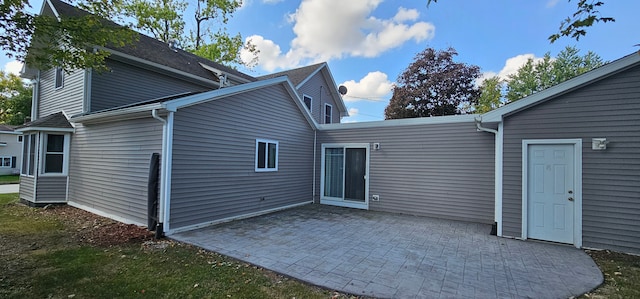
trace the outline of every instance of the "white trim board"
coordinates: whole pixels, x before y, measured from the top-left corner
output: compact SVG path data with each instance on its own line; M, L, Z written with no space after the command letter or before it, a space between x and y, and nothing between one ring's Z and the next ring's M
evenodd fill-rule
M582 248L582 139L536 139L532 140L522 139L522 194L522 227L521 238L525 241L528 237L528 161L528 145L555 145L566 144L573 145L574 149L574 210L574 241L573 245L578 248Z

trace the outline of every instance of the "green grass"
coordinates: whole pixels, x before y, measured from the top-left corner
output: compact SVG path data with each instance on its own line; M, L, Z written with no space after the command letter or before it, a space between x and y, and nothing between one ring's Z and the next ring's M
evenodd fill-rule
M73 234L77 229L58 219L56 215L45 210L32 208L17 203L17 194L0 195L0 298L215 298L329 298L335 293L311 286L235 260L185 244L168 241L159 242L165 246L156 247L138 243L104 247L86 245L73 238Z
M597 289L587 294L581 296L578 298L640 298L640 256L636 256L608 251L586 251L592 257L603 273L605 279L603 284Z
M6 184L19 183L20 181L20 175L3 175L1 176L0 177L0 184Z

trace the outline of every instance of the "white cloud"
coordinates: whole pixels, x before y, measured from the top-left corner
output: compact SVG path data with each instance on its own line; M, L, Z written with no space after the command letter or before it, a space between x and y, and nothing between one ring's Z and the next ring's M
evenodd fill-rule
M416 21L420 15L417 10L400 7L394 17L390 19L380 19L371 14L383 0L354 0L350 1L334 0L303 0L297 10L287 18L292 22L295 36L291 42L289 51L283 54L279 46L272 41L257 35L247 38L255 43L260 51L258 64L268 71L300 64L300 62L311 63L341 58L346 56L361 57L375 57L386 51L400 46L409 41L421 42L433 38L436 27L431 23Z
M19 75L21 70L22 70L23 65L21 62L17 61L11 61L7 63L4 66L3 70L8 73L12 73L16 75Z
M283 0L262 0L263 3L268 4L274 4L285 1Z
M515 74L519 68L526 64L529 59L533 59L534 62L537 62L543 59L542 57L537 57L533 54L522 54L507 59L502 69L497 73L492 71L484 72L478 80L477 84L481 84L485 80L494 76L499 76L503 80L508 79L509 75Z
M359 109L357 108L351 107L353 108L349 108L348 112L350 117L354 117L358 115L359 113Z
M419 13L417 10L413 9L407 9L401 6L398 10L397 14L394 16L393 20L397 22L411 21L415 21L419 17Z
M347 102L352 102L366 99L375 100L380 99L389 94L394 84L388 80L388 76L386 74L379 71L374 72L371 72L357 82L353 80L346 81L341 84L348 88L347 94L342 98Z

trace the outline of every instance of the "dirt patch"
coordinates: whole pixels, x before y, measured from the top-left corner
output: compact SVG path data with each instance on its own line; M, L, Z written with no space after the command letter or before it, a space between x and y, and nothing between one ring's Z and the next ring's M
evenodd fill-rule
M109 247L128 243L141 242L153 239L154 233L149 231L143 227L131 224L126 224L110 219L79 209L69 206L48 206L43 209L42 213L54 215L68 227L71 233L73 238L80 242L93 245Z

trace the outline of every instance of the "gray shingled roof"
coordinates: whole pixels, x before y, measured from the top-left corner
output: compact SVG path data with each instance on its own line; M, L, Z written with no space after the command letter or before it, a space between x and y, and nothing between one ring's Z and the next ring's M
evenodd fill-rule
M33 128L65 128L72 129L73 127L69 122L66 117L62 112L57 112L59 113L52 114L20 126L16 127L16 129L28 128L32 127Z
M180 49L173 49L166 44L160 41L139 33L139 39L136 43L122 47L108 47L108 48L136 57L156 63L207 79L217 81L217 77L211 72L203 68L199 63L205 64L222 71L231 74L244 78L250 81L257 81L254 77L217 63L190 53ZM90 13L58 0L50 0L55 9L61 16L70 17L81 17ZM114 25L118 25L108 20L108 23Z
M0 124L0 131L6 131L4 132L10 131L8 132L13 131L14 131L15 127L15 126L3 124Z
M269 79L282 76L288 76L290 81L296 86L311 75L314 72L325 63L319 63L317 64L311 65L299 68L284 71L266 75L258 77L258 80L262 80Z

